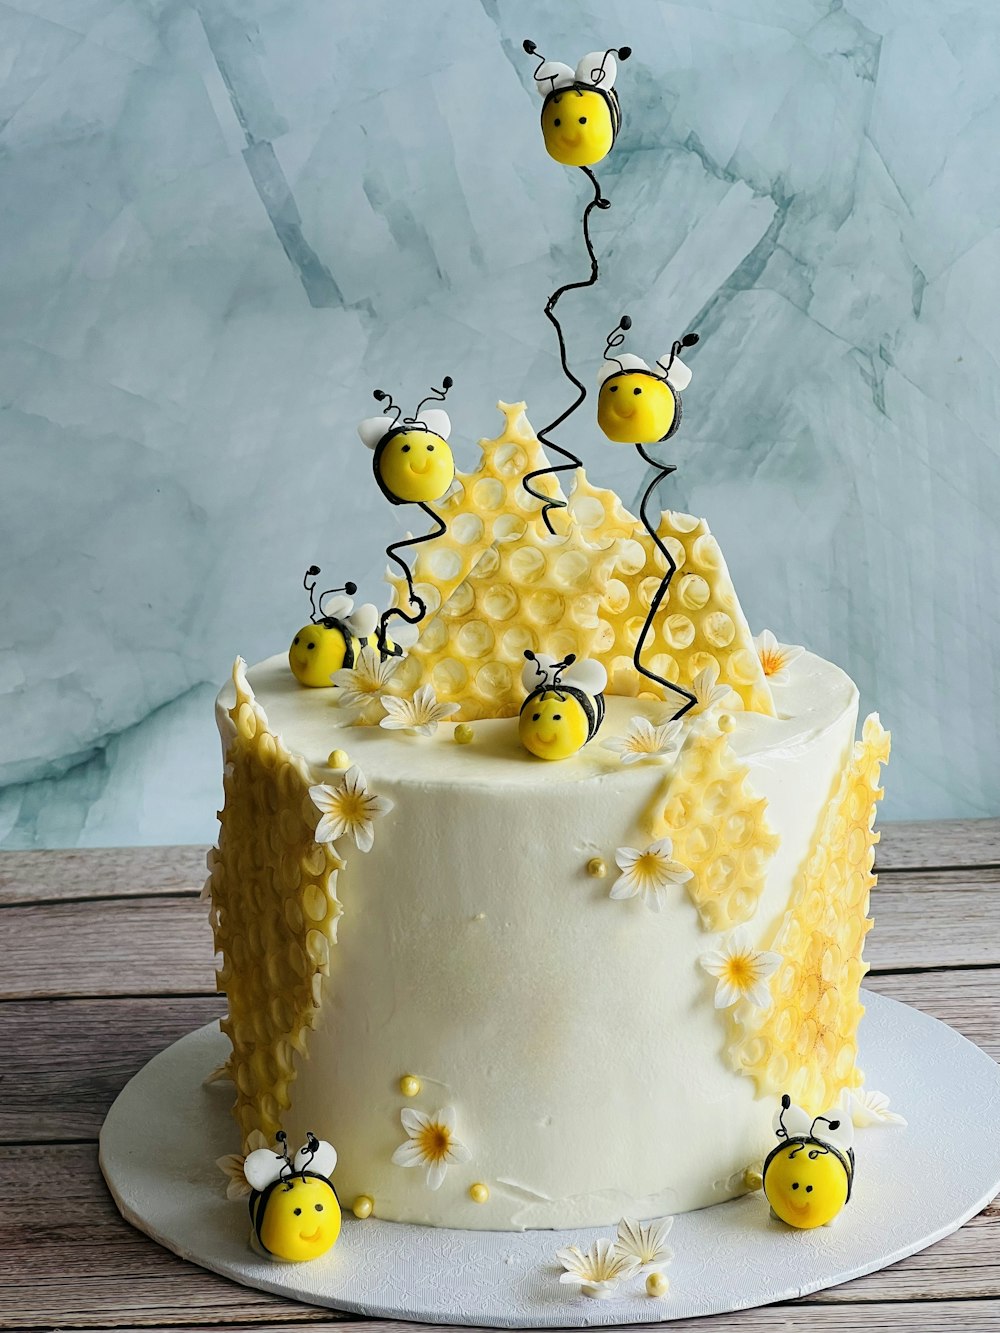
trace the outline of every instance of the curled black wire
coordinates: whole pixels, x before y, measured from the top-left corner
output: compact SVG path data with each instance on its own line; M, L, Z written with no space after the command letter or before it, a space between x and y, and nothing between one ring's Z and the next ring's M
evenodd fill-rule
M686 702L671 718L675 721L688 713L697 703L697 696L691 691L656 674L642 665L640 658L654 620L666 595L677 566L668 549L658 534L658 525L651 523L647 511L648 504L658 485L677 469L674 465L665 465L649 455L640 443L636 443L634 447L642 458L655 469L655 474L646 489L640 505L640 519L666 563L666 571L651 602L643 627L638 637L633 656L634 665L640 674L683 697Z
M435 523L435 528L426 534L415 538L408 538L389 545L385 554L401 568L406 581L410 606L417 608L415 614L409 614L401 607L392 607L386 610L380 618L377 641L380 654L385 655L388 651L388 640L387 627L391 618L395 616L412 625L420 624L427 614L426 602L415 592L412 571L398 553L402 549L419 545L435 539L446 532L447 526L442 518L424 502L416 503Z
M598 259L594 250L589 228L591 214L595 208L605 209L610 207L610 201L603 197L599 182L589 167L579 168L590 180L595 192L583 211L582 230L586 249L591 265L590 276L585 280L564 284L549 296L544 313L556 330L562 370L567 379L575 386L578 392L575 401L554 420L538 432L538 439L546 447L569 461L565 463L536 470L524 476L522 484L529 494L543 504L541 516L548 533L556 535L548 515L551 510L566 507L567 501L546 496L532 487L530 483L541 476L576 470L582 466L582 459L547 438L549 432L562 424L582 405L587 395L585 385L570 371L563 331L555 312L555 307L566 292L595 285L599 277Z

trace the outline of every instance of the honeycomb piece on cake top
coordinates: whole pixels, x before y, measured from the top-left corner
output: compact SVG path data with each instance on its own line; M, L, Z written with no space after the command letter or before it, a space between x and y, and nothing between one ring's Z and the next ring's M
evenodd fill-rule
M820 819L808 858L797 878L791 904L768 947L784 959L770 982L771 1008L731 1019L735 1029L731 1053L735 1066L754 1078L761 1096L786 1092L811 1115L837 1103L844 1088L859 1087L864 1077L856 1067L858 1023L864 1011L859 992L867 967L862 956L865 937L873 923L867 915L874 874L875 817L877 802L881 799L880 770L889 757L891 735L882 729L877 713L868 717L848 765Z
M289 1085L294 1076L293 1052L303 1050L305 1035L318 1016L322 979L327 973L342 908L335 893L337 874L343 864L329 844L317 844L313 837L319 815L308 793L312 780L304 759L290 753L273 732L246 679L244 662L238 658L232 674L237 696L229 715L234 727L226 747L224 776L225 804L218 846L209 853L211 917L216 949L223 957L216 984L228 997L228 1014L219 1024L233 1045L228 1068L236 1088L235 1113L245 1148L252 1130L260 1130L271 1142L290 1103Z

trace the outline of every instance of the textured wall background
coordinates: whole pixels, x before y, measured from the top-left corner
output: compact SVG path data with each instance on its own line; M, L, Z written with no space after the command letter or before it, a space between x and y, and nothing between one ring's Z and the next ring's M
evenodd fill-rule
M841 662L895 735L886 816L994 815L1000 805L997 730L1000 262L1000 13L994 5L912 0L531 3L527 0L372 0L363 7L318 0L11 0L0 8L0 377L3 563L0 632L0 845L25 846L210 839L220 782L210 700L237 650L252 660L282 649L304 616L301 570L313 560L380 599L381 548L402 526L376 489L354 428L378 383L414 398L449 371L459 464L496 425L495 399L526 397L536 425L555 415L567 397L541 306L553 285L584 270L577 231L584 181L543 154L524 35L569 64L591 48L628 42L636 53L621 75L625 128L601 179L614 206L595 225L604 278L598 290L564 302L573 358L589 378L620 312L633 315L636 350L657 356L686 327L700 329L672 503L707 516L724 548L751 622ZM584 411L575 438L593 476L631 499L640 485L631 451L607 449Z

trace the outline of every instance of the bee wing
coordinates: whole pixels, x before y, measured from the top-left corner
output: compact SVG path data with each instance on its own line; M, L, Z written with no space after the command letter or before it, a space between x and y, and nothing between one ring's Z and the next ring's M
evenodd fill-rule
M822 1116L816 1118L812 1132L815 1138L844 1152L854 1146L854 1127L851 1115L842 1105L823 1112ZM837 1128L831 1128L830 1122L834 1122Z
M328 1142L320 1140L315 1153L310 1153L308 1144L304 1144L296 1153L293 1162L296 1173L305 1170L329 1178L332 1174L337 1164L338 1156L334 1146Z
M782 1121L789 1137L809 1135L814 1118L800 1107L792 1104L782 1113L780 1107L773 1120L773 1127L776 1133L780 1133Z
M556 89L572 85L576 77L572 68L562 62L546 60L535 70L533 75L539 94L544 97Z
M268 1148L263 1148L254 1151L247 1155L244 1161L244 1174L248 1183L254 1191L262 1191L274 1181L278 1179L285 1164L284 1158Z
M319 606L320 616L324 618L334 618L343 620L351 615L353 608L353 600L345 594L335 594L324 598L320 597Z
M612 52L596 51L585 54L578 63L575 73L575 81L608 90L612 88L617 76L617 62Z
M375 631L379 618L378 608L374 604L366 603L356 608L348 617L347 622L352 633L361 639L365 639Z
M534 660L526 660L522 673L522 684L526 691L530 693L549 678L552 669L557 659L547 654L537 653Z
M367 448L374 450L381 439L393 427L393 419L385 415L365 419L358 425L358 433L362 441Z
M599 384L603 384L606 379L613 375L622 371L641 370L650 370L649 366L642 358L630 353L625 353L612 360L605 360L600 368L599 377Z
M692 380L692 371L679 357L675 357L667 376L668 381L678 392L686 389ZM661 360L659 364L665 366L669 361L669 352Z
M592 659L582 659L572 664L568 670L564 672L561 678L566 684L576 687L591 695L596 695L603 692L607 685L608 678L606 668L599 662Z
M424 423L430 431L438 435L444 440L448 440L451 432L451 424L449 415L445 410L438 408L431 408L420 413L416 420Z

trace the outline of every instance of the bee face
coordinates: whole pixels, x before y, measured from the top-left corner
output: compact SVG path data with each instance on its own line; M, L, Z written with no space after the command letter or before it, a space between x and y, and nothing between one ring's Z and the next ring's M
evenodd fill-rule
M578 752L590 737L589 720L582 704L567 691L562 691L564 698L552 690L538 696L529 696L522 709L519 720L519 734L521 742L530 753L547 760L562 760Z
M844 1207L850 1192L850 1176L844 1162L836 1152L823 1150L814 1142L788 1142L771 1155L764 1167L763 1189L772 1209L787 1224L798 1229L812 1229L829 1223Z
M312 687L331 687L331 677L334 672L342 668L348 658L353 659L349 635L338 625L306 624L295 636L289 650L289 665L296 678L302 685Z
M550 95L543 106L541 121L544 142L548 154L561 164L578 167L596 164L606 156L613 145L616 129L615 103L610 100L614 95L592 90L567 89Z
M375 475L384 493L395 503L433 502L443 498L455 477L454 457L446 440L429 430L415 429L390 433L377 447L374 460Z
M341 1210L332 1184L327 1180L313 1176L294 1176L288 1181L279 1182L263 1197L262 1210L254 1214L254 1222L261 1244L272 1254L281 1259L298 1262L317 1258L331 1248L338 1239L341 1228Z
M646 444L659 442L669 436L679 420L678 403L674 390L665 380L649 373L625 372L611 375L602 384L598 399L598 423L602 431L610 440L621 443Z

